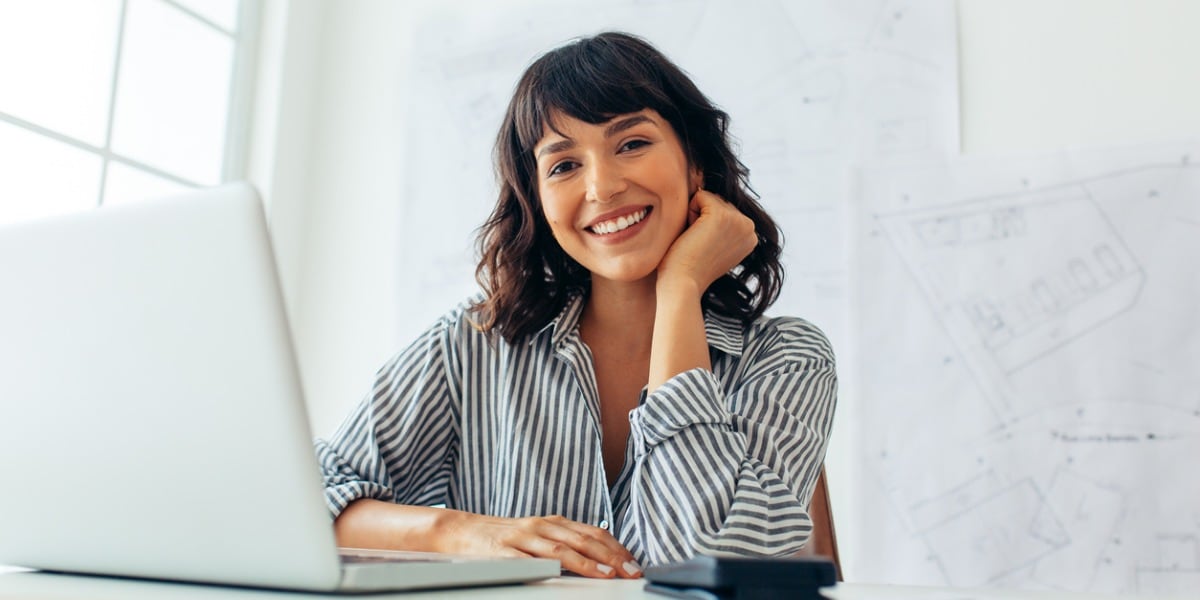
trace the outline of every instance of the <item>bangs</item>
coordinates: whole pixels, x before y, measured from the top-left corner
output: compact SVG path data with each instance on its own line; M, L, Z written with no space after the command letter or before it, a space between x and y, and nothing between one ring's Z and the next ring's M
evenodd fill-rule
M673 106L652 64L633 56L625 49L614 47L610 40L593 38L575 41L543 56L530 67L526 75L528 85L519 86L528 93L522 98L514 98L516 107L515 122L520 146L524 152L530 152L543 136L546 128L562 134L554 120L557 115L564 115L592 124L603 123L618 115L637 112L647 108L653 109L669 121L673 121Z

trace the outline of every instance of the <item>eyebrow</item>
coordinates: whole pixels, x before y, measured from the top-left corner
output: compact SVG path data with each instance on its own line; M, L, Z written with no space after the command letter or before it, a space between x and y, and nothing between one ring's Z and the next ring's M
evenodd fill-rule
M537 157L540 158L545 155L555 153L569 149L575 146L575 141L570 139L565 139L560 141L549 144L537 153Z
M605 137L611 137L642 123L654 123L649 117L643 114L637 114L619 120L609 125L604 132ZM575 141L570 139L565 139L549 144L537 153L537 157L539 158L545 155L554 153L569 149L575 146Z
M646 122L652 123L652 120L647 116L643 114L637 114L617 121L609 125L605 130L605 137L610 137L629 129L639 124Z

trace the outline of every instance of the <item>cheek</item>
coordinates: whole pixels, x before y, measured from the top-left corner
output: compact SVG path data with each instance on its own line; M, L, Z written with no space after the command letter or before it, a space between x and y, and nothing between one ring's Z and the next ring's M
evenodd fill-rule
M549 227L551 233L556 240L561 240L565 227L564 223L569 223L568 217L562 209L562 207L551 203L543 203L542 211L542 215Z
M549 224L554 225L558 222L558 217L552 197L546 194L545 191L539 188L537 201L543 217Z
M562 218L560 213L552 203L543 203L542 212L543 217L553 229L560 226Z
M558 194L544 192L540 195L542 212L543 216L554 231L557 237L559 229L569 229L574 217L573 210L573 206Z

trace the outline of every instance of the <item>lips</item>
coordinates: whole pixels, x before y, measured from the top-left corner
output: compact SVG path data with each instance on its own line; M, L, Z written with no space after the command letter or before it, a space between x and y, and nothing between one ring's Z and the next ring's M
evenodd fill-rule
M643 221L650 213L652 207L644 206L642 207L628 207L607 213L593 220L585 229L594 234L604 236L621 232Z

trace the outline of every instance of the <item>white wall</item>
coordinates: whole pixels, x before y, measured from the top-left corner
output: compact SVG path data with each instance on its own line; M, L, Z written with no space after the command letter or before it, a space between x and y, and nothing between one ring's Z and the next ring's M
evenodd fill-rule
M295 329L311 404L315 432L328 433L341 419L345 411L371 387L373 372L397 347L393 299L402 280L394 265L404 146L394 132L403 131L400 89L408 46L406 3L383 1L357 2L353 11L342 9L344 3L325 2L323 51L318 64L319 82L314 96L313 133L307 169L309 204L305 217L308 224L297 285Z
M403 129L393 121L401 114L399 96L408 43L408 3L378 0L347 3L318 0L265 0L259 80L249 173L268 203L272 231L315 433L329 433L352 403L370 388L372 373L396 349L394 301L398 280L393 265L403 146L391 133Z
M396 331L415 333L429 320L429 315L401 315L392 310L401 294L420 294L396 267L397 226L403 195L403 173L404 144L388 132L403 131L403 80L410 50L411 4L384 0L267 0L263 51L254 146L254 178L266 190L315 432L327 434L370 386L374 369L402 344ZM1200 3L1183 0L960 0L959 11L963 151L970 153L1000 153L1200 135L1200 39L1193 31L1200 18ZM833 476L834 510L841 526L853 528L852 516ZM834 452L829 459L831 473L848 472L847 456ZM483 214L461 217L482 221Z
M247 178L256 184L267 203L268 215L286 297L293 314L301 275L300 260L305 248L308 205L308 168L311 162L312 120L316 110L313 98L317 83L317 69L313 68L318 58L322 28L320 21L322 5L318 0L262 0L257 72L246 168Z
M1191 0L959 0L960 72L963 150L969 153L1015 152L1069 146L1119 144L1200 134L1200 36L1195 35L1200 19L1200 4Z

